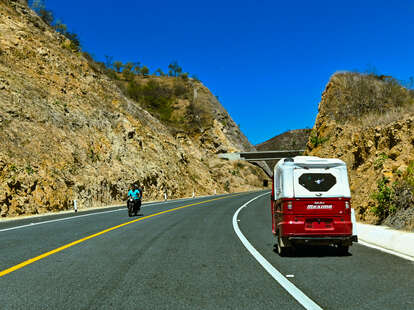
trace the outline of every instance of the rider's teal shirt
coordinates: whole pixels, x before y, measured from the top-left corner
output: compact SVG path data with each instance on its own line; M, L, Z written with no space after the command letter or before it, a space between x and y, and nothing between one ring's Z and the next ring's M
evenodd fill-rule
M139 199L140 197L140 191L138 190L129 190L128 195L128 197L131 196L135 199Z

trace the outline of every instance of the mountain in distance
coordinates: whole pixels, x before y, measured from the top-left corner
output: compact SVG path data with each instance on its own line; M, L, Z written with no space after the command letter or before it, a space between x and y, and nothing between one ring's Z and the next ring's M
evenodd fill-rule
M274 137L266 141L259 144L255 145L255 148L259 151L267 151L290 150L305 150L312 129L300 129L290 130ZM274 166L278 161L269 161L268 163L269 167L273 170Z
M309 136L312 130L308 128L306 129L300 129L290 130L274 137L266 141L259 144L255 145L256 149L260 151L285 150L298 150L305 149L308 141Z

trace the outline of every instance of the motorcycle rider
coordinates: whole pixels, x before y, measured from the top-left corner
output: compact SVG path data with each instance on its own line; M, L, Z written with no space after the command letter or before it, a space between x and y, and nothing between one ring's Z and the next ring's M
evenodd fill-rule
M134 209L136 210L140 209L141 205L142 191L139 187L138 184L134 184L132 185L132 189L130 189L128 193L128 197L132 197L134 200Z

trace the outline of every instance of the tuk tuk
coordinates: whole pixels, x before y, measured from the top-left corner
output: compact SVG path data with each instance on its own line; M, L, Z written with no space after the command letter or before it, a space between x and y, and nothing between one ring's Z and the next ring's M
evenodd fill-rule
M271 198L272 232L277 238L277 252L281 257L291 253L297 245L331 245L336 247L341 254L346 254L353 242L357 242L357 236L353 232L353 221L356 217L351 215L351 198L346 165L342 160L322 158L311 156L298 156L291 158L283 158L275 165Z

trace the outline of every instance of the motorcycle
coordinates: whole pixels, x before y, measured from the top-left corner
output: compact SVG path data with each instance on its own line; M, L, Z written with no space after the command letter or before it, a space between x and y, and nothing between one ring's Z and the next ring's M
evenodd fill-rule
M141 205L141 199L138 199L136 200L131 197L129 197L127 201L128 214L130 218L131 217L134 215L137 216L138 212L140 211Z

